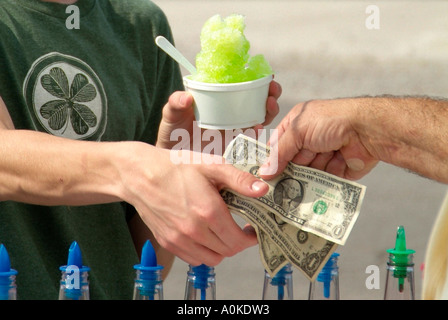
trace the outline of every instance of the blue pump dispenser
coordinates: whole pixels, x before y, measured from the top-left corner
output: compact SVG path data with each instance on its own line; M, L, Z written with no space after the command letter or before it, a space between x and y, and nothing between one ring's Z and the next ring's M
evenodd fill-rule
M10 259L7 251L4 245L0 243L0 300L7 300L14 299L14 301L16 297L15 286L15 277L18 273L17 271L11 268Z
M208 280L210 269L211 268L204 264L201 264L201 265L193 267L192 269L196 277L196 281L194 283L194 287L195 289L199 289L201 293L201 300L206 300L206 290L208 286Z
M324 266L318 275L315 281L310 283L309 300L339 300L339 272L338 261L339 253L334 252Z
M189 269L187 273L187 279L185 291L185 300L216 300L216 288L215 271L214 267L211 267L204 264L196 266L189 265Z
M263 284L262 300L293 300L293 288L292 267L291 263L288 263L280 269L275 275L271 277L265 269L264 286Z
M62 270L62 275L59 298L61 300L74 300L89 299L89 293L88 286L87 274L90 269L89 267L83 265L82 256L80 248L77 242L75 240L70 246L68 255L67 264L60 267L61 272Z
M134 300L154 300L156 299L163 300L163 288L161 274L162 266L157 264L157 258L153 247L150 241L148 239L142 248L141 259L141 263L133 266L137 271L137 276L135 280Z

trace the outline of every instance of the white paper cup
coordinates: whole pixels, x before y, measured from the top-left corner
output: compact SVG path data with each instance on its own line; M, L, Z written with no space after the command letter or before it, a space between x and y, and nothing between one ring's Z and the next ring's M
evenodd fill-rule
M197 123L199 127L207 129L229 130L230 129L247 128L264 122L266 113L266 102L268 95L269 85L274 76L270 75L253 81L234 83L209 83L199 82L192 80L187 76L183 77L185 89L192 94L194 98L194 110Z

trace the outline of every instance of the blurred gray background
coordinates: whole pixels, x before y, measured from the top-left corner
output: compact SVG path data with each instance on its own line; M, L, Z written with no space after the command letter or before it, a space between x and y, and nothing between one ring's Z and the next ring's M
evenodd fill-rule
M236 1L226 0L189 1L185 0L154 0L164 10L171 24L177 48L193 63L200 48L199 37L202 26L207 19L216 14L224 17L233 13L246 15L246 36L251 44L250 55L263 54L275 71L275 80L282 85L283 93L279 101L281 113L269 128L274 128L289 109L299 102L311 99L326 99L380 94L448 96L448 1L348 1L240 0ZM429 234L445 193L446 186L387 164L380 164L366 177L358 181L368 187L360 215L345 246L339 246L340 285L341 299L383 299L386 272L387 249L394 247L397 226L405 226L408 248L414 248L416 295L420 299L422 273L420 269L423 262ZM216 267L217 299L261 299L264 272L257 246L225 260ZM169 278L164 282L165 299L183 299L188 264L177 258ZM294 298L300 300L308 298L309 283L299 270L294 269ZM380 289L366 289L366 280L370 274L365 269L371 265L379 266L380 273ZM372 12L366 13L367 6L373 4L379 9L379 29L367 29L366 21Z

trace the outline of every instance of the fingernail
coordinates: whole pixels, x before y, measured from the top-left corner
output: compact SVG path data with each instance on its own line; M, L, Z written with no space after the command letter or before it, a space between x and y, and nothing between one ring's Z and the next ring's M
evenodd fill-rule
M365 166L364 162L360 159L352 158L354 159L350 159L346 160L347 166L351 169L355 171L359 171L363 170Z
M254 182L251 187L253 191L257 191L257 192L263 189L264 187L265 189L266 184L263 182L258 180Z

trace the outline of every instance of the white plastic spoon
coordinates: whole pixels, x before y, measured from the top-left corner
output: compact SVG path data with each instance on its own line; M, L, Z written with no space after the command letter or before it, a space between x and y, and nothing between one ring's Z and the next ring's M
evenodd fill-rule
M156 44L177 62L190 72L191 74L195 74L196 72L196 68L177 50L166 38L162 36L158 36L155 40Z

